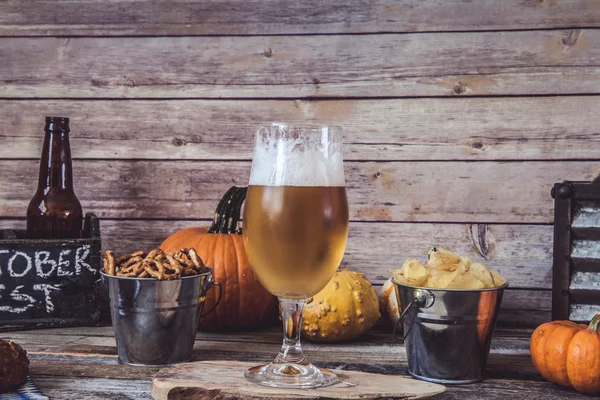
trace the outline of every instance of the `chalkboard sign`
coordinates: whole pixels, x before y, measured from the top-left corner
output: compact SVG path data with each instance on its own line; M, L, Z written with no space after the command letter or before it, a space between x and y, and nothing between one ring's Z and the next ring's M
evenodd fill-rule
M96 288L101 262L101 245L99 221L94 214L86 214L83 239L37 240L25 239L25 231L0 230L0 330L19 329L30 327L50 327L85 324L98 321L99 315L98 292Z
M598 179L593 182L573 182L567 181L555 184L551 194L555 200L553 274L553 288L552 319L568 319L579 322L589 322L594 315L600 312L600 184Z

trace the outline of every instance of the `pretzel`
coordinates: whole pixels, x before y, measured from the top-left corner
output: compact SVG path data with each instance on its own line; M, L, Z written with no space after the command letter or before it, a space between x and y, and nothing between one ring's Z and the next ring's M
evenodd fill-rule
M104 263L104 272L111 275L114 275L116 270L114 255L112 251L108 250L105 254Z
M131 254L127 254L123 255L116 260L116 264L120 264L129 259L132 258L136 257L141 256L143 257L144 253L143 251L139 251Z
M203 262L196 252L195 249L191 248L193 249L189 249L189 255L191 260L196 267L196 269L200 270L204 268L205 266Z
M144 269L150 276L155 278L159 280L163 280L163 275L159 272L151 267L150 265L146 265L144 268Z
M182 277L196 275L205 272L205 265L194 249L183 248L176 252L172 253L165 252L159 248L156 248L147 253L141 250L133 253L125 254L115 260L114 253L110 250L106 250L104 258L104 266L103 270L105 274L122 277L141 278L153 278L159 280L173 280Z
M121 264L120 267L123 270L129 270L137 263L142 261L142 257L140 256L136 256L129 259Z

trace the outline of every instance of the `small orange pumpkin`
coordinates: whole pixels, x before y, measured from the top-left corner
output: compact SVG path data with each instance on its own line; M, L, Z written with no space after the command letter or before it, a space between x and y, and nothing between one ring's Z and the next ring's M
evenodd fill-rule
M174 233L159 246L164 251L176 251L182 248L194 248L207 266L212 267L214 280L222 285L222 299L215 311L200 319L199 328L205 330L226 330L252 328L263 324L275 316L277 309L277 299L262 287L250 266L245 251L239 223L241 208L248 188L231 187L221 200L217 208L211 227L188 228ZM218 288L214 288L207 294L205 309L209 309L217 302Z
M565 387L570 387L582 393L600 393L600 313L592 319L589 326L568 321L555 321L542 324L532 334L530 345L530 352L534 366L543 377L549 381Z

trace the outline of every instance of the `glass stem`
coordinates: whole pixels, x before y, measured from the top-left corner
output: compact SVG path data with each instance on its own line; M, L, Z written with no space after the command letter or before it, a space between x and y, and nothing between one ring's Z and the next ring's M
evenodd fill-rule
M284 337L281 350L275 359L274 363L294 364L307 365L309 364L303 353L300 340L301 332L302 313L306 303L305 299L301 300L285 299L279 298ZM287 371L293 375L293 371Z

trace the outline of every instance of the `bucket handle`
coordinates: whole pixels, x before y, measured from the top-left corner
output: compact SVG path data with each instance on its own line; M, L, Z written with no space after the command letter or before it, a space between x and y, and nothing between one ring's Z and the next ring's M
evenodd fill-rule
M101 276L96 280L95 281L95 292L101 296L104 300L109 300L108 288L107 287Z
M403 336L399 336L398 328L403 319L408 311L415 305L422 308L429 308L434 304L435 300L435 296L431 291L422 289L416 289L413 294L413 300L409 304L403 311L396 322L394 326L393 335L396 340L402 340L405 338Z
M217 300L213 306L207 311L201 314L198 318L204 317L214 311L221 301L223 288L221 284L219 282L215 282L212 280L212 276L210 276L207 280L204 285L206 291L207 291L213 286L217 286L219 287L219 291L218 295Z

